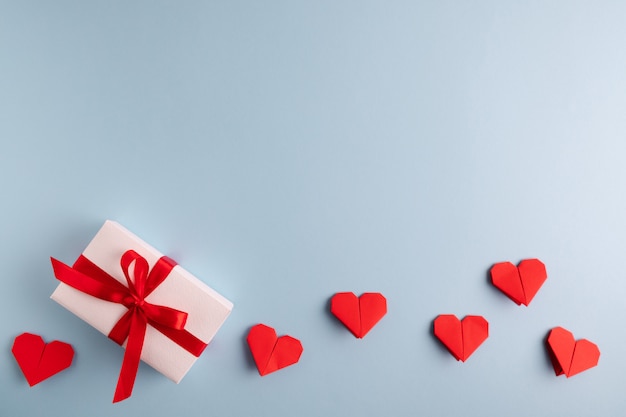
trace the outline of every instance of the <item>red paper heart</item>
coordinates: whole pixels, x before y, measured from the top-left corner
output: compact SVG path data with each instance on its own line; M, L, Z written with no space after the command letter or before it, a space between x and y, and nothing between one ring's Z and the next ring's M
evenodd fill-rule
M47 344L44 341L41 336L28 333L23 333L15 338L12 350L14 356L26 379L31 387L46 379L67 368L71 365L74 355L74 351L71 345L60 341L53 341Z
M251 329L247 337L247 341L258 370L260 375L263 376L298 362L303 350L302 345L300 341L290 336L281 336L279 339L274 329L262 324L258 324Z
M355 294L351 292L343 292L334 294L331 300L331 312L358 338L363 338L380 320L387 312L386 299L381 293L365 293L357 298Z
M498 263L493 266L490 271L493 284L518 305L523 304L527 307L547 278L547 274L545 266L539 259L527 259L521 261L516 268L511 262Z
M467 316L461 321L454 315L439 315L434 321L434 334L444 345L456 359L465 362L473 353L488 337L488 322L481 316Z
M585 339L575 340L573 334L567 330L561 327L554 327L549 334L546 343L555 372L557 376L564 374L569 378L574 375L596 366L599 360L600 352L597 345Z

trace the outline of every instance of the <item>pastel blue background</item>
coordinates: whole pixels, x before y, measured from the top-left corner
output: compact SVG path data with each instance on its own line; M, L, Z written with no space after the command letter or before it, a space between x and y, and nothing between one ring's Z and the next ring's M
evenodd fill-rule
M0 299L0 416L383 416L556 416L622 416L626 407L626 290L624 262L626 251L626 47L626 3L619 1L127 1L0 1L0 263L3 272ZM230 319L179 386L142 364L132 399L117 405L110 404L124 351L48 298L56 285L48 256L72 262L107 218L116 220L171 257L235 303ZM74 344L76 360L70 369L30 389L10 353L13 338L26 330ZM262 378L258 376L244 341L249 328L260 321L301 339L305 350L299 364ZM518 307L490 285L486 275L493 262L538 257L546 263L550 277L529 307ZM328 312L329 297L337 291L380 291L388 298L389 314L362 340L355 339ZM600 366L569 379L554 375L543 345L549 328L560 325L600 345ZM490 321L490 337L466 363L456 362L431 334L432 319L442 313L483 315Z

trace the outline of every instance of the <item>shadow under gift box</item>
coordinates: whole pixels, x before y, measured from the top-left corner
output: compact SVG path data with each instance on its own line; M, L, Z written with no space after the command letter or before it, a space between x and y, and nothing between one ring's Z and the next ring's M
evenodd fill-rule
M149 303L165 306L188 313L185 329L207 345L213 338L232 310L233 304L180 266L176 265L162 283L144 299ZM162 254L116 222L108 220L81 254L126 287L127 283L120 262L122 255L129 250L133 250L146 259L151 269ZM61 282L51 296L51 298L107 336L117 322L128 310L124 305L98 299ZM140 359L178 384L198 358L159 331L148 324Z

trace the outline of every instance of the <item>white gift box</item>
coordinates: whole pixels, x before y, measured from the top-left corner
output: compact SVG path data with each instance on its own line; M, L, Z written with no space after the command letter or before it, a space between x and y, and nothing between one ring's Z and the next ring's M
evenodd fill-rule
M176 265L167 277L145 300L150 303L165 306L188 313L185 329L208 345L232 310L233 304L180 266ZM114 221L106 221L102 227L84 251L82 255L125 286L127 283L119 261L127 250L133 250L145 258L151 269L162 254ZM52 299L103 333L107 335L118 321L128 310L124 305L99 299L75 289L61 282L51 296ZM148 324L141 356L142 360L178 384L198 358Z

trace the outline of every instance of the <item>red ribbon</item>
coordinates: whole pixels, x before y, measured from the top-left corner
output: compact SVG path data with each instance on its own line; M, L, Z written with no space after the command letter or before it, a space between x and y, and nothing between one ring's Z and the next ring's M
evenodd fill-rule
M128 310L119 320L107 336L121 345L128 340L113 401L115 403L126 399L131 396L139 364L148 323L197 358L208 345L184 329L187 317L187 313L165 306L155 305L145 301L146 297L162 283L177 264L169 257L161 257L150 271L147 260L133 250L128 250L122 255L120 263L126 279L127 287L82 255L78 259L71 267L51 257L54 274L58 280L80 291L100 299L124 305ZM134 266L131 279L131 266L134 261Z

